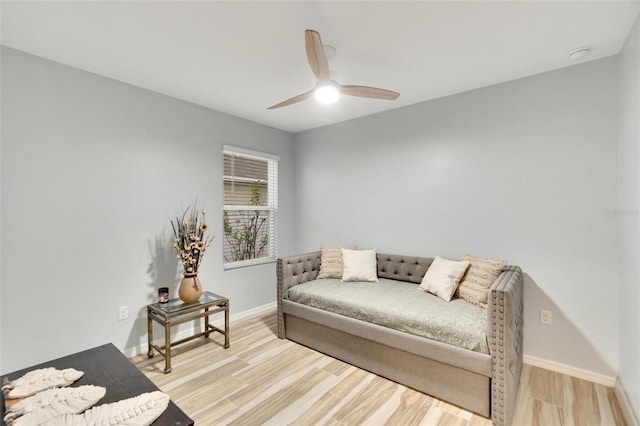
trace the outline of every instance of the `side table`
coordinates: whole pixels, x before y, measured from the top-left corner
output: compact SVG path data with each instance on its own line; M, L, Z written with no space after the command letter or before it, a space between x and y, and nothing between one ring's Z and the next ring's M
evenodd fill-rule
M171 347L202 336L208 338L212 331L221 333L225 337L224 345L225 349L229 347L229 299L210 292L205 291L197 302L186 304L178 298L170 300L166 303L154 303L147 306L148 344L148 357L152 358L154 354L154 349L165 358L165 374L171 373ZM204 317L204 330L191 336L182 339L171 343L171 327ZM153 342L153 332L152 319L164 327L165 345L160 347ZM224 330L210 324L209 316L224 311Z

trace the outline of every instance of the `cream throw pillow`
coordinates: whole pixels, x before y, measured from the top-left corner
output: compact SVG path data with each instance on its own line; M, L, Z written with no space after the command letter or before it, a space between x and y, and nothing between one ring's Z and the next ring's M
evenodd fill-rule
M363 281L376 282L378 281L377 272L377 263L376 250L359 250L341 249L344 268L342 277L342 281Z
M437 296L446 301L450 301L457 288L460 281L469 266L469 261L458 261L448 260L437 256L428 269L419 287L420 290L429 292Z
M343 265L341 249L343 247L337 246L331 246L321 245L321 261L320 270L317 278L320 279L330 278L341 279L343 274ZM344 248L351 249L356 249L356 246L343 246Z
M481 258L467 255L462 258L470 262L470 267L460 283L456 295L466 301L484 308L487 308L489 290L491 286L507 265L507 260Z

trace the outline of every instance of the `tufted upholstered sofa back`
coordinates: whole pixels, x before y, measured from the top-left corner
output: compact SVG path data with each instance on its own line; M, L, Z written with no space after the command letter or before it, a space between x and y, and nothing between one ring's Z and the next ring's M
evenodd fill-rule
M378 277L416 283L420 284L427 270L434 260L431 258L410 256L394 255L377 253L377 269Z
M415 283L420 284L427 270L433 261L433 258L397 255L377 253L377 271L378 277ZM283 291L285 291L292 286L316 279L320 269L321 261L321 252L318 251L292 257L279 259L277 267L279 268L278 275L285 279Z
M321 252L318 251L292 257L286 257L278 259L277 268L278 268L277 275L286 278L284 291L293 286L316 279L320 270L321 258Z

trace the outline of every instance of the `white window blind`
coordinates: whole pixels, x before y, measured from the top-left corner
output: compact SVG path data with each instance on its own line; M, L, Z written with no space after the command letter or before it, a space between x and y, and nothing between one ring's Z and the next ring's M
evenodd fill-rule
M225 145L223 149L224 221L224 268L228 269L275 261L277 257L278 241L277 223L278 215L278 156Z

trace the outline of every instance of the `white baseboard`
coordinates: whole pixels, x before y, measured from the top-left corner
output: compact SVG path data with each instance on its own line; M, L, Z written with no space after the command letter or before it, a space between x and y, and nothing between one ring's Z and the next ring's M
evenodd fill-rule
M615 383L614 392L623 412L626 421L628 426L639 426L632 409L630 403L619 379L617 379Z
M244 319L251 316L270 311L274 311L278 308L275 301L239 313L230 315L229 319L230 323ZM123 351L126 357L130 358L139 355L147 353L147 349L146 336L145 337L145 342L131 348L126 349ZM172 336L172 341L177 341L190 336L194 334L194 328L193 326L188 329L180 330L179 332ZM218 327L222 327L224 324L224 318L221 318L211 321L211 324Z
M528 355L524 355L523 358L524 363L574 377L596 383L613 388L616 384L616 378L597 373L572 366Z
M275 301L241 312L236 314L230 315L230 321L232 320L236 321L255 315L268 312L269 311L275 311L277 308L277 302ZM218 322L221 323L223 322L221 318Z

